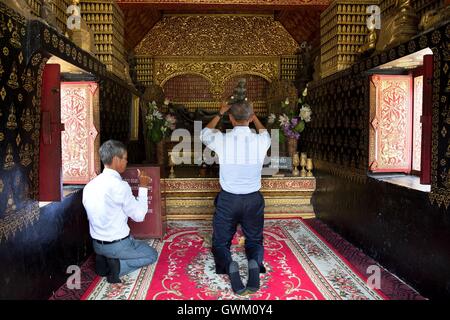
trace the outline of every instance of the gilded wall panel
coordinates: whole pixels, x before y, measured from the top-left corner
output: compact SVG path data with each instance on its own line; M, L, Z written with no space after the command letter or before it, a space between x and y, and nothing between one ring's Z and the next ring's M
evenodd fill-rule
M300 48L298 44L279 22L274 20L273 15L166 15L156 24L135 49L137 55L162 56L267 56L292 55Z

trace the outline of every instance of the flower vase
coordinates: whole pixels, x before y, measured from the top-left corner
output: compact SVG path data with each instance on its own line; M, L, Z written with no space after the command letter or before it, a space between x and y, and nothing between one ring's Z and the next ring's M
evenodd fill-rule
M165 144L164 140L162 140L156 143L156 161L158 165L160 165L164 166L166 164L165 159Z
M294 138L289 138L287 139L288 145L288 156L292 158L297 151L298 144L298 140Z

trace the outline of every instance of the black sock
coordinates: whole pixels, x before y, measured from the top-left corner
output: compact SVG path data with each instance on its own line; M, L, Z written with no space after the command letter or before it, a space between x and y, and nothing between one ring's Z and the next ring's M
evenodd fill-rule
M110 283L121 283L121 281L119 277L120 269L120 260L118 259L111 258L107 258L107 262L110 270L110 272L107 276L107 281Z
M102 255L96 254L95 269L95 271L97 275L102 277L107 276L109 272L109 268L107 263L107 259L106 257Z
M255 292L259 290L260 284L260 278L259 274L260 268L258 264L255 260L249 260L248 265L248 271L249 275L248 276L247 289L250 291Z
M106 257L99 254L95 255L95 273L101 277L105 277L109 272L108 263L106 260Z
M243 283L242 282L239 271L239 266L237 262L233 260L230 264L229 268L228 273L233 291L237 294L241 294L245 291L245 287Z

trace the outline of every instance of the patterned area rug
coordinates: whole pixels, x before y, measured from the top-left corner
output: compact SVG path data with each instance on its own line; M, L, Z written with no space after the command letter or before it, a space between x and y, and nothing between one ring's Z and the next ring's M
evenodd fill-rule
M261 274L261 288L257 293L245 296L233 295L227 275L217 275L214 271L214 263L210 248L212 227L210 222L198 221L185 221L169 222L168 231L163 241L149 239L149 244L156 248L160 254L157 263L122 277L123 285L119 288L109 285L104 278L97 277L81 298L89 300L145 300L210 300L342 300L380 300L388 298L379 290L370 288L364 275L360 274L342 257L329 246L302 219L274 219L265 221L264 237L266 274ZM244 240L239 230L233 240L232 249L233 258L239 263L244 284L247 278L247 262L243 245Z

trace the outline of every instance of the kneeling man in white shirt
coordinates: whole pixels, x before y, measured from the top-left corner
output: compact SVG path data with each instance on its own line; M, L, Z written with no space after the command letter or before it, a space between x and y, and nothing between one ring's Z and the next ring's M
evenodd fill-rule
M215 211L213 220L212 252L215 260L216 274L229 274L232 290L238 294L254 293L259 290L260 284L259 274L266 272L263 262L264 253L263 240L264 214L265 203L264 198L260 190L262 169L266 154L271 144L271 137L258 118L253 112L251 104L245 100L230 104L222 103L218 113L201 132L200 140L219 157L220 169L220 185L222 189L215 199ZM246 287L242 282L237 261L233 261L230 249L231 243L239 223L245 236L245 250L248 261L248 279ZM224 134L215 128L220 120L229 109L230 120L234 129ZM248 126L252 121L258 133L253 132Z
M149 177L139 173L139 194L137 198L133 196L132 191L128 183L119 175L125 171L127 164L127 150L123 143L113 140L108 140L102 144L99 150L101 160L105 167L102 173L96 177L86 185L83 191L83 203L89 220L90 234L93 240L93 247L96 254L96 273L101 276L106 276L109 283L120 283L120 277L137 269L155 262L158 255L156 250L143 241L135 240L130 234L130 229L127 223L129 218L137 222L142 222L148 210L147 198L148 194Z

